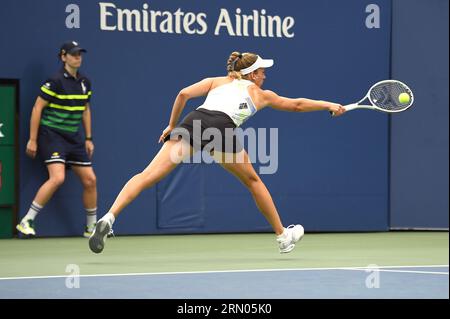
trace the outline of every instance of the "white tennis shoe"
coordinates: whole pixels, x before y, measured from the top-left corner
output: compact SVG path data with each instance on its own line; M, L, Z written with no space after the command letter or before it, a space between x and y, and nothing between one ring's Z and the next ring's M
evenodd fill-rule
M111 223L108 220L100 219L97 223L93 232L89 239L89 246L91 251L95 253L101 253L103 250L105 245L105 241L111 231L112 227Z
M16 227L17 230L24 235L31 236L35 236L36 234L34 227L34 220L30 219L27 220L23 219Z
M284 229L284 233L278 236L277 237L277 241L279 245L279 252L282 253L288 253L292 251L295 247L295 243L302 239L304 235L304 229L302 225L291 225Z

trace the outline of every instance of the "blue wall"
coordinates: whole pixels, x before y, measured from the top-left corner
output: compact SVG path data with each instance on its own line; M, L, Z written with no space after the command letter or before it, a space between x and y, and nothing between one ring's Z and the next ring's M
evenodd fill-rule
M156 142L167 123L175 96L181 88L205 77L224 75L227 56L234 50L256 52L275 59L275 67L268 70L265 86L284 96L331 100L343 103L350 103L360 98L372 83L389 77L391 2L387 0L376 0L381 9L381 28L369 29L365 26L367 2L357 0L333 1L318 0L298 1L148 1L149 9L174 12L180 7L184 12L205 13L208 30L204 35L173 34L100 30L99 2L90 0L66 1L58 0L32 1L3 0L0 7L0 78L20 78L20 216L24 215L36 191L46 177L46 170L40 161L27 158L24 151L29 132L30 113L41 82L60 66L55 56L61 43L69 39L75 39L88 49L82 69L93 81L92 113L96 150L94 159L99 191L99 216L105 213L126 181L146 166L160 147ZM272 175L261 175L271 192L284 223L302 223L308 231L351 231L384 230L389 229L388 176L389 116L375 112L357 111L333 120L326 112L294 114L265 109L246 123L244 127L265 128L278 128L279 141L278 172ZM153 233L269 231L270 227L257 209L246 189L233 177L216 165L188 165L181 166L159 185L146 191L128 207L115 224L115 232L121 234L148 234ZM40 236L81 235L85 220L81 199L81 186L70 172L65 183L37 219L37 229ZM232 17L237 7L247 14L254 10L266 9L266 15L292 16L295 20L294 37L270 38L229 36L223 28L218 36L213 34L221 7L227 9ZM76 2L81 9L81 28L66 29L66 5ZM141 10L144 1L110 1L120 8ZM184 114L202 103L202 98L188 103Z
M403 80L410 84L415 94L415 106L400 116L392 116L391 139L391 213L390 222L392 228L448 228L449 222L449 84L449 0L395 0L393 8L394 14L392 40L392 76Z

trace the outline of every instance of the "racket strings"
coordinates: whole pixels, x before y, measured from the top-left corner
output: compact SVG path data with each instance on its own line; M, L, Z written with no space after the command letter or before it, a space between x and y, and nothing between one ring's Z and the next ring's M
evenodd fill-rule
M373 104L382 109L389 111L399 111L407 108L411 105L412 101L412 96L410 90L400 83L396 82L391 82L389 83L382 83L376 86L371 90L370 94L370 98ZM402 103L398 100L401 93L407 93L410 98L408 103Z

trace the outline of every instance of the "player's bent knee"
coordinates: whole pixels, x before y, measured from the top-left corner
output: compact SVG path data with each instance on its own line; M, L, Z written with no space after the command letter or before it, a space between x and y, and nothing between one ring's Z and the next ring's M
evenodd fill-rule
M245 178L244 183L250 191L258 187L260 183L262 183L261 179L256 175L251 175L246 177Z
M65 180L65 176L63 175L57 175L55 176L51 176L48 181L53 185L51 186L57 187L61 186L64 182Z
M142 182L145 188L151 187L152 186L156 183L163 179L166 175L170 173L175 166L173 165L168 164L164 165L160 165L151 170L145 170L139 174L138 175Z
M84 178L83 177L82 183L85 188L95 188L96 186L96 176L93 174L88 176Z

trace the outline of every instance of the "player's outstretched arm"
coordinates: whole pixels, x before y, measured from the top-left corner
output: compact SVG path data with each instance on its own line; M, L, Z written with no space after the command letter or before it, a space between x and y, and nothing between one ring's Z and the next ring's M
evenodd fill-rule
M327 101L315 100L304 98L289 98L280 96L274 92L269 90L265 90L260 93L262 100L263 104L271 107L277 110L293 112L303 112L322 111L326 111L333 112L337 116L343 114L346 110L339 104Z

